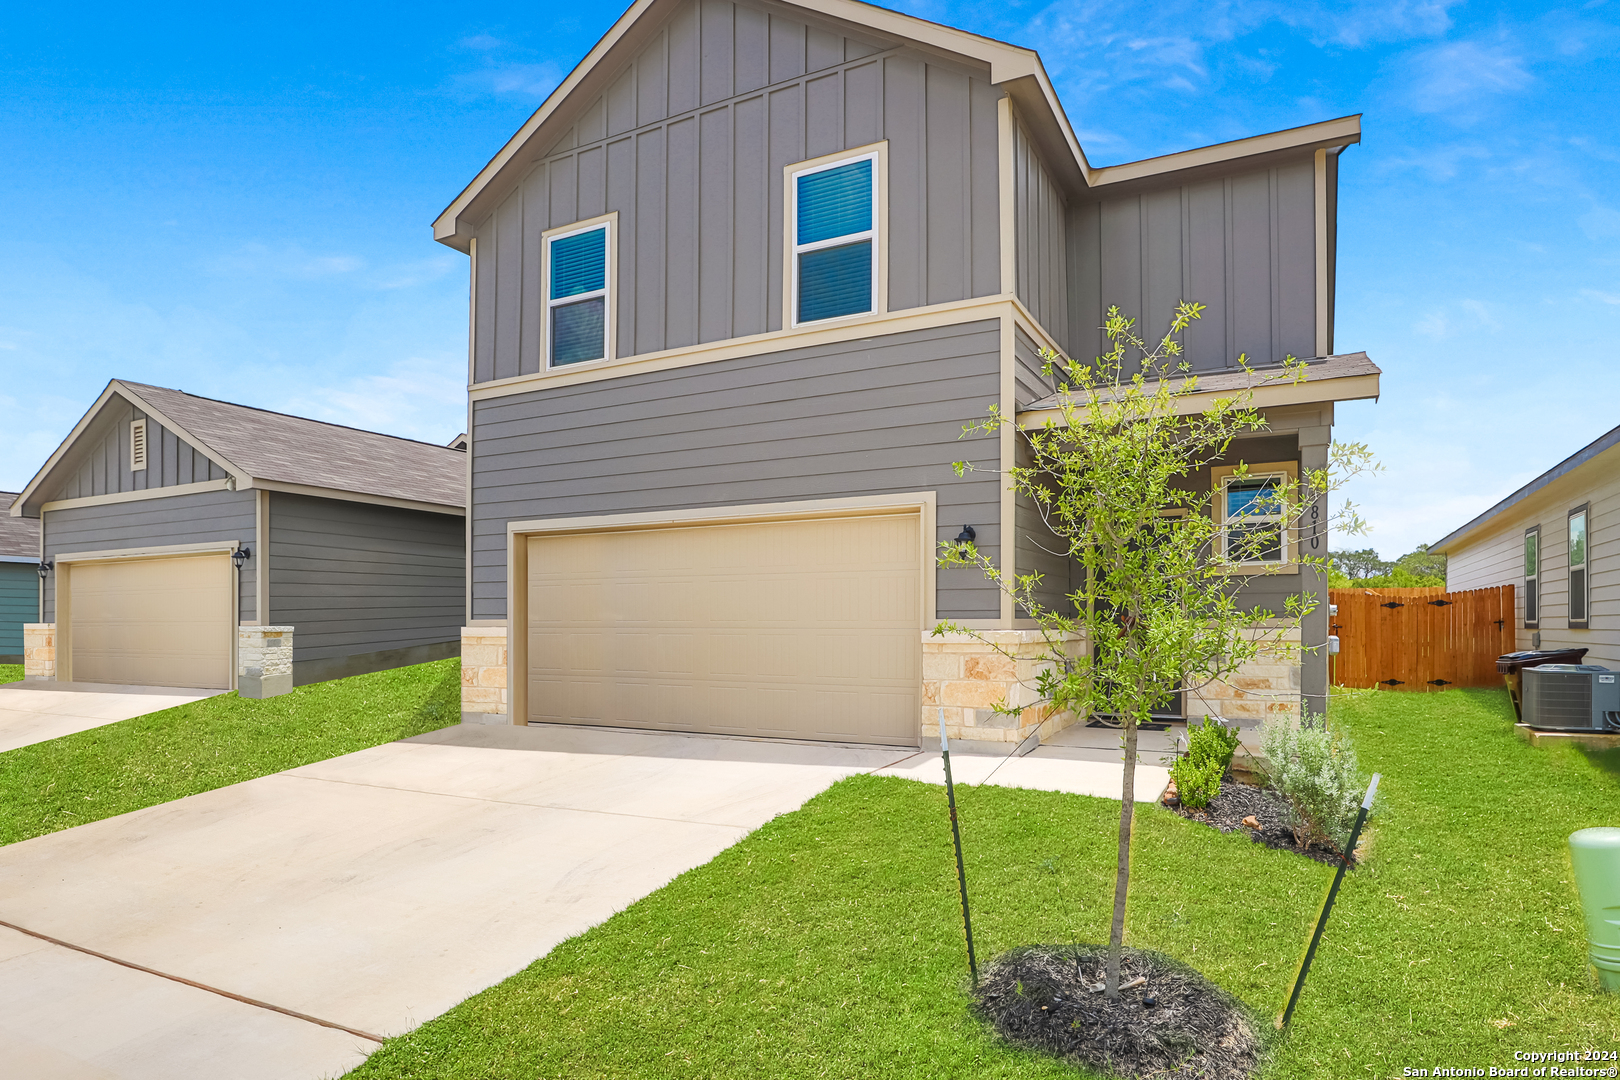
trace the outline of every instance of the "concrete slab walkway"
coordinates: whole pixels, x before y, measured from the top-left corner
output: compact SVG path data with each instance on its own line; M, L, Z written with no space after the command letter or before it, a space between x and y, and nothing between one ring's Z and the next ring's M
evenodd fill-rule
M72 734L221 694L226 691L84 683L20 682L0 685L0 752Z
M0 1061L29 1063L19 1075L44 1078L312 1078L338 1075L359 1063L380 1037L403 1033L507 976L846 776L863 771L930 779L939 757L903 750L725 739L564 727L532 729L462 725L0 848ZM1119 764L965 755L952 757L960 779L1119 796ZM1141 798L1155 785L1145 768L1137 774Z

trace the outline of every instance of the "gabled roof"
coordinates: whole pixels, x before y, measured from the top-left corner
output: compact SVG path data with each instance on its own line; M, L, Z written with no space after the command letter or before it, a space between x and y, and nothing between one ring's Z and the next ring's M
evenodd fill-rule
M17 493L0 492L0 562L35 562L39 561L40 528L38 520L11 516L4 514L17 498Z
M114 380L18 498L10 513L18 515L111 397L117 394L131 402L227 471L237 490L262 487L357 501L394 503L457 513L465 512L465 453L446 447L192 395L179 390Z
M929 51L988 67L990 81L1008 91L1049 166L1071 190L1081 193L1098 189L1119 190L1172 174L1202 172L1232 160L1301 150L1345 146L1360 141L1360 114L1117 166L1094 168L1088 161L1036 51L855 0L773 0L778 4L886 37L906 41ZM627 59L684 0L636 0L433 224L435 240L467 252L474 227L494 205L485 193L508 168L520 170L538 160L554 120L559 132L571 118L559 115L565 102L576 93L597 93L616 72L619 59Z
M1620 445L1620 427L1616 427L1527 483L1476 517L1430 546L1431 551L1443 551L1475 532L1496 517L1562 478L1573 473L1607 451Z

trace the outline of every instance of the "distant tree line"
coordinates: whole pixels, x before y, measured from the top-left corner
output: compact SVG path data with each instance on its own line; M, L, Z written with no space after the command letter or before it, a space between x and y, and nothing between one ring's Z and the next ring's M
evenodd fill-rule
M1373 548L1329 553L1331 587L1443 587L1446 583L1446 555L1440 552L1430 552L1428 544L1419 544L1416 549L1392 561L1384 561Z

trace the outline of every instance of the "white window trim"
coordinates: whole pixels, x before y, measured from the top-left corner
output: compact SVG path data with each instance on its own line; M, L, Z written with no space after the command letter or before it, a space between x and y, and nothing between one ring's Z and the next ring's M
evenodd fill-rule
M791 164L784 169L784 326L791 328L833 326L887 314L887 141ZM872 160L872 229L800 246L797 242L797 179L801 176L845 166L861 160ZM802 322L797 318L799 307L799 254L855 242L869 238L872 243L872 290L870 310L831 318Z
M1535 610L1533 618L1528 609L1528 589L1526 596L1526 609L1523 621L1525 629L1539 629L1541 604L1540 573L1544 559L1544 553L1541 541L1541 528L1539 524L1525 529L1521 551L1521 560L1523 560L1530 537L1533 533L1536 539L1536 573L1523 573L1523 580L1527 586L1533 584L1535 588Z
M146 418L131 420L129 427L130 451L130 471L143 471L147 469L149 456L149 442Z
M1287 528L1287 505L1278 517L1279 528L1282 533L1282 558L1274 561L1233 562L1228 572L1239 574L1276 573L1298 574L1298 529ZM1226 488L1241 466L1235 466L1215 466L1211 471L1212 500L1221 558L1226 558ZM1250 463L1242 479L1249 480L1276 477L1284 481L1285 486L1291 487L1297 483L1299 465L1295 462ZM1257 522L1265 519L1249 519Z
M616 356L616 295L617 274L616 241L618 216L617 211L543 231L541 235L542 257L541 279L543 308L540 349L542 371L572 370L613 360ZM555 300L551 299L551 248L554 241L567 237L606 228L605 247L604 288ZM553 366L551 352L551 331L552 311L556 307L597 297L604 298L604 354L601 358Z

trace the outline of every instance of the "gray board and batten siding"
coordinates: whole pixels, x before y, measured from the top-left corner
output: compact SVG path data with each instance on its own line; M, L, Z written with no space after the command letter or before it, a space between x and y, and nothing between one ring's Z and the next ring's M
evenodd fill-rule
M682 6L600 97L582 103L571 127L477 229L477 301L472 383L535 373L542 360L541 232L616 211L617 356L631 356L782 329L785 165L888 140L888 310L895 311L1000 292L997 102L1002 95L987 76L910 49L834 34L773 10L720 0L696 0Z
M90 427L76 441L72 459L59 465L57 471L67 473L50 491L37 493L33 502L56 501L221 480L228 476L222 467L118 394L108 401ZM130 422L146 418L147 468L132 471L130 467Z
M97 551L156 546L237 541L251 548L256 546L256 492L217 490L107 504L53 509L42 514L45 549L49 558L70 552ZM255 593L256 559L248 559L239 574L239 618L247 622L257 619ZM46 576L44 622L55 622L55 573Z
M465 616L465 522L460 516L271 491L269 506L270 611L275 624L294 626L294 685L299 685L457 655Z
M1289 355L1307 359L1316 355L1316 272L1315 166L1311 155L1304 153L1294 162L1125 196L1069 203L1063 224L1069 255L1064 283L1070 304L1066 320L1054 315L1046 328L1071 355L1088 360L1110 347L1102 330L1110 305L1138 320L1139 335L1151 343L1164 335L1176 304L1183 300L1207 305L1207 311L1184 333L1185 358L1196 372L1232 369L1242 353L1257 367L1273 366ZM1049 311L1058 286L1038 279L1050 260L1020 258L1020 291L1027 303ZM1019 192L1031 221L1050 231L1050 182L1028 182Z
M508 521L787 502L935 490L939 540L951 540L966 523L976 527L979 549L994 559L999 553L998 440L992 437L961 438L964 424L983 417L999 396L999 322L983 321L657 371L474 402L474 500L471 543L474 619L503 619L506 614L506 525ZM937 569L937 616L978 620L999 617L999 595L975 569ZM956 478L951 464L971 460L979 470Z

